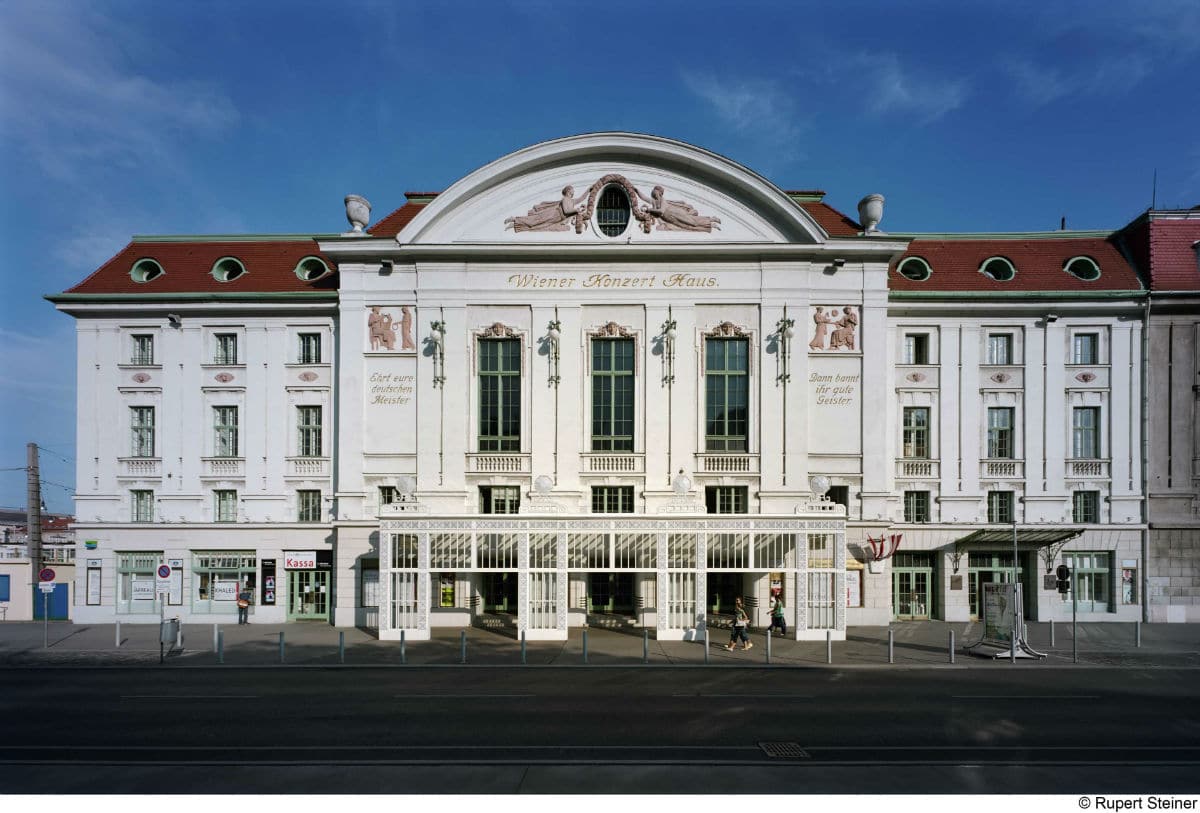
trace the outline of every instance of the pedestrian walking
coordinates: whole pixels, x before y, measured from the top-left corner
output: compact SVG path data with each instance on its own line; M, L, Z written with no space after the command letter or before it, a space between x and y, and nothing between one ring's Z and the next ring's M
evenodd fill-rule
M249 585L247 583L240 591L237 598L238 625L248 624L248 613L253 595Z
M731 651L737 648L736 644L739 639L745 644L741 648L747 650L753 647L748 636L748 628L749 618L743 606L743 601L741 597L735 598L735 606L734 621L729 644L724 648Z
M787 632L784 610L784 604L781 594L774 594L771 612L771 622L768 631L768 635L771 629L779 629L781 635L786 636Z

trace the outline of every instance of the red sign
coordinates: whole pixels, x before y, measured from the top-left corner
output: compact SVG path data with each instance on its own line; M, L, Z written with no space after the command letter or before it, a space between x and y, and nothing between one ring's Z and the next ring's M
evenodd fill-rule
M56 574L54 570L50 568L43 568L39 573L39 580L45 582L53 582L55 578Z

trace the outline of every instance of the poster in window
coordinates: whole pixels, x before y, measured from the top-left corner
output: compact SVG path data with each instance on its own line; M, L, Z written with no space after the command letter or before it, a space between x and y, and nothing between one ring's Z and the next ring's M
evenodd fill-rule
M86 600L86 604L90 606L101 605L101 568L88 568L86 589L87 595Z
M862 582L862 570L846 570L846 603L847 607L863 607Z
M132 590L132 599L136 601L139 600L154 600L155 596L155 579L134 579L131 584Z
M237 581L226 581L217 581L213 584L212 591L212 600L217 601L235 601L237 597L238 587Z
M1122 600L1122 604L1137 604L1136 573L1136 568L1132 567L1123 567L1121 580Z
M272 558L270 559L264 559L261 561L263 584L262 604L265 606L272 606L276 604L276 560Z

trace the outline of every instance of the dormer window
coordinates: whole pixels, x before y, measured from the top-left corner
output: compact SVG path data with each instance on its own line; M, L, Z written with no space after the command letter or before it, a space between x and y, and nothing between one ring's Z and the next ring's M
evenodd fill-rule
M1064 270L1081 280L1088 281L1093 281L1099 278L1101 274L1100 270L1096 262L1091 257L1081 256L1070 259L1064 265Z
M246 269L240 261L233 257L226 257L217 261L212 268L211 274L217 281L222 283L234 281L242 276L246 273Z
M597 209L597 224L602 232L608 237L617 237L624 233L628 225L631 212L631 207L628 195L621 186L612 185L607 187L602 191Z
M896 269L898 273L908 279L915 281L924 281L930 278L932 272L931 268L923 258L917 257L910 257L903 260Z
M150 282L160 277L164 274L164 270L158 262L152 259L147 258L137 261L130 270L130 275L134 282L141 283L145 283Z
M314 281L324 276L329 272L329 268L320 258L313 256L302 258L293 271L300 280L308 282Z
M1003 257L993 257L984 261L979 268L980 272L996 281L1005 282L1012 280L1015 276L1016 270L1012 263L1007 259Z

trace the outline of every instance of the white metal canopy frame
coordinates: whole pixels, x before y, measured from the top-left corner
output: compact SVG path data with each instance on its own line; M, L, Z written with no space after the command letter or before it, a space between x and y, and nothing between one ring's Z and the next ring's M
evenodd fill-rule
M826 511L792 515L706 515L702 517L631 515L622 518L586 516L468 518L427 514L380 519L380 640L428 640L434 597L430 574L451 572L467 576L505 572L517 575L516 629L529 640L565 640L568 635L568 586L571 578L600 573L653 573L655 589L642 610L660 640L699 640L707 627L706 588L708 573L739 574L755 577L781 573L796 640L846 637L846 553L844 516ZM460 601L460 610L476 611L477 601Z

